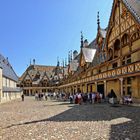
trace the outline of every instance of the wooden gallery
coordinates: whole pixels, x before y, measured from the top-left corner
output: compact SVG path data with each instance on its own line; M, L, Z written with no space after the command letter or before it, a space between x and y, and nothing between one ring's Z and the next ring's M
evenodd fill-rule
M81 50L79 54L73 58L69 65L68 77L62 80L59 87L57 87L60 91L72 93L80 91L84 93L97 91L101 93L105 96L113 89L118 97L125 95L132 95L132 97L136 99L140 99L140 0L114 0L108 26L105 30L100 27L99 12L98 15L98 27L96 39L89 44L87 40L83 41L83 37L81 34Z

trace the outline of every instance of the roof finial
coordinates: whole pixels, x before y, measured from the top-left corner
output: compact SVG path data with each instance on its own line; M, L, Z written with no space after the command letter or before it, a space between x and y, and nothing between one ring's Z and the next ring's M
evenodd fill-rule
M31 58L30 60L30 67L31 65Z
M35 65L35 59L33 59L33 65Z
M67 65L67 58L65 58L65 68Z
M72 63L72 49L70 52L70 60Z
M97 17L97 19L98 31L100 27L100 22L99 11L98 12Z
M70 52L69 50L68 57L68 62L70 65L71 60L70 59Z
M57 65L59 68L59 57L57 57Z
M83 32L81 30L81 49L83 46Z

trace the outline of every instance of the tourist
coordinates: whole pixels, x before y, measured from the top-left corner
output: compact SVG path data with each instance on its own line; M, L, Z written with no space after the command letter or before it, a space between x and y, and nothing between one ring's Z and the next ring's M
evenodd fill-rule
M102 102L103 94L102 93L98 94L100 95L100 102Z
M130 94L128 97L128 104L132 104L133 102L132 103L132 98Z
M71 95L69 97L71 105L73 102L73 95Z
M45 94L45 98L46 102L48 98L47 95L48 94Z
M22 101L24 101L24 94L21 95Z
M81 106L82 98L81 100L82 97L80 92L78 95L78 104L80 104Z
M95 99L96 95L94 91L92 94L92 103L94 104L95 103Z
M113 89L111 89L111 91L109 95L108 94L109 99L109 103L114 104L118 103L117 102L117 97Z
M89 101L92 105L92 92L90 92L89 95Z

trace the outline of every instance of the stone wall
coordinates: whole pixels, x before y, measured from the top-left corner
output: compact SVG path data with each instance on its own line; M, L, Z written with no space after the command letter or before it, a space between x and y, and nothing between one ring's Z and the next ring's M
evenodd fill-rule
M21 98L21 92L3 92L2 95L1 102L0 103L3 103L8 102L12 100L14 100L20 98Z

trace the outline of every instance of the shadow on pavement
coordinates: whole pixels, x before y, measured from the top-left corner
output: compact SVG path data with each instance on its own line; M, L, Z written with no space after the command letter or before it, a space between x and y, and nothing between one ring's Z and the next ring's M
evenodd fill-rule
M140 118L139 120L140 114L140 107L136 107L132 106L131 107L127 106L118 106L114 107L106 104L82 105L74 105L70 104L69 105L71 108L59 114L52 117L40 120L31 121L12 125L7 127L8 128L15 126L21 125L25 125L29 124L52 121L55 122L59 122L78 121L112 121L112 120L116 123L111 124L110 136L110 140L113 140L117 138L123 139L127 138L135 140L135 139L138 140L140 136ZM59 104L56 105L68 105L68 104L68 103L63 103ZM119 121L122 117L125 121ZM118 118L118 123L117 121Z

